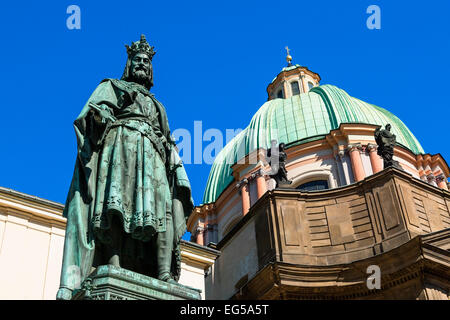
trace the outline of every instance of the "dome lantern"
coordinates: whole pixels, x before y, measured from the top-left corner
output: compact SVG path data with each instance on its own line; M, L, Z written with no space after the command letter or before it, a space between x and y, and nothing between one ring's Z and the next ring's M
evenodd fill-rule
M287 55L286 57L287 65L267 87L268 99L269 100L280 98L283 99L289 98L293 96L309 92L314 87L319 86L321 78L317 73L310 71L307 67L301 66L298 64L292 64L292 57L290 54L291 49L286 46Z

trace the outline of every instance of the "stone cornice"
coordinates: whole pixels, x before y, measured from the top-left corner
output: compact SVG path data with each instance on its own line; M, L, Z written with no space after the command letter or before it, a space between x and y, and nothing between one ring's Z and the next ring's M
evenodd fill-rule
M42 221L65 229L66 223L66 219L61 215L64 209L64 205L58 203L32 196L9 189L0 187L0 211L27 219L32 219Z
M182 259L185 259L192 263L200 264L204 270L210 267L214 262L220 254L220 251L207 247L199 245L195 243L182 240L181 243L181 253Z
M42 207L51 208L62 214L62 212L64 208L64 204L63 204L34 196L30 195L14 190L2 187L0 187L0 197L8 198L13 199L22 199L27 202L32 202L35 207L38 204L44 206Z
M216 207L214 203L209 203L211 204L206 204L199 206L194 207L194 208L187 221L187 228L191 233L195 225L199 219L203 219L204 221L208 215L212 215L215 211Z
M442 169L444 174L446 177L450 177L450 170L446 162L443 157L439 154L432 155L428 154L421 154L416 156L417 164L418 166L422 166L424 168L427 166L433 167L438 166Z

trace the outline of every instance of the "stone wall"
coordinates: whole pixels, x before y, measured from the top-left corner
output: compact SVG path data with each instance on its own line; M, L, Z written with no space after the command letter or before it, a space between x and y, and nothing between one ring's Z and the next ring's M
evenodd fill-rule
M251 234L250 226L254 226L256 244L258 277L264 278L264 269L276 268L265 279L270 284L269 277L280 278L280 272L286 272L287 283L296 283L296 277L311 278L307 281L299 282L308 287L314 286L312 279L318 279L316 285L339 287L349 284L345 281L339 284L343 270L351 269L352 264L363 261L382 262L387 266L393 264L389 272L392 289L385 290L383 297L399 293L404 273L412 273L409 277L420 280L420 271L402 271L404 260L394 261L399 254L393 254L394 250L407 250L400 249L418 236L426 236L434 232L450 230L450 193L413 177L408 173L391 167L352 185L329 190L313 192L302 192L291 189L278 189L268 192L252 207L248 213L225 237L216 247L223 252L215 265L223 265L227 262L240 262L249 254L244 248L252 243L238 236L244 227L247 233ZM248 274L248 281L236 283L237 279L245 274L241 272L232 277L226 272L222 271L215 274L215 283L229 282L229 289L214 297L221 299L239 296L239 292L250 283L253 276ZM421 292L422 288L416 283L408 282L408 286L412 286L409 297L418 292L423 295L438 295L437 289L445 293L447 282L439 281L440 287ZM446 235L435 250L444 250L441 257L444 265L449 264L448 250L450 246L450 239ZM420 240L415 247L418 256L411 256L409 261L413 265L420 256ZM353 272L361 277L365 269L360 266ZM293 290L299 290L303 287L297 283ZM449 274L450 268L444 269L443 274ZM285 271L280 271L280 264L286 267ZM231 296L232 286L235 286L235 293ZM255 281L256 286L265 281ZM340 291L340 296L345 296L345 291ZM388 254L389 258L378 258ZM330 282L326 281L328 271ZM365 282L359 278L360 285Z

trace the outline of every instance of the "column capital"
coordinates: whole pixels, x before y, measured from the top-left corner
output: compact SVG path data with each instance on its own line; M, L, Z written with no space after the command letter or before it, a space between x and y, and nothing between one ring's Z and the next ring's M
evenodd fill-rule
M345 155L345 150L338 150L336 153L336 159L340 161L342 161L342 160Z
M266 175L265 170L264 172L263 168L259 168L259 169L250 175L251 179L255 179L259 177L265 177Z
M357 143L353 144L348 144L347 148L348 152L352 152L358 150L358 151L362 151L362 147L361 143Z
M426 176L428 181L429 182L436 181L436 178L433 173L431 173Z
M236 184L236 188L240 189L241 187L245 187L245 184L246 186L249 182L250 181L246 178L240 181Z
M377 151L378 145L376 144L369 143L368 145L367 143L367 147L366 149L370 152L372 152Z
M191 237L192 240L195 240L196 243L200 245L204 245L204 241L205 229L203 226L198 225L195 230L195 234L192 234Z
M436 180L438 187L445 190L449 190L449 184L447 180L447 177L442 173L436 176Z

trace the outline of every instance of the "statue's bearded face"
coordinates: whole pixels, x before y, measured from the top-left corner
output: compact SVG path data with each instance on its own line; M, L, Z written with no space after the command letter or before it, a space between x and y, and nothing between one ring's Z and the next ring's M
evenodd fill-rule
M151 63L149 58L146 54L142 53L138 53L132 58L131 63L131 76L135 82L142 84L144 84L147 80L148 82L151 67Z

